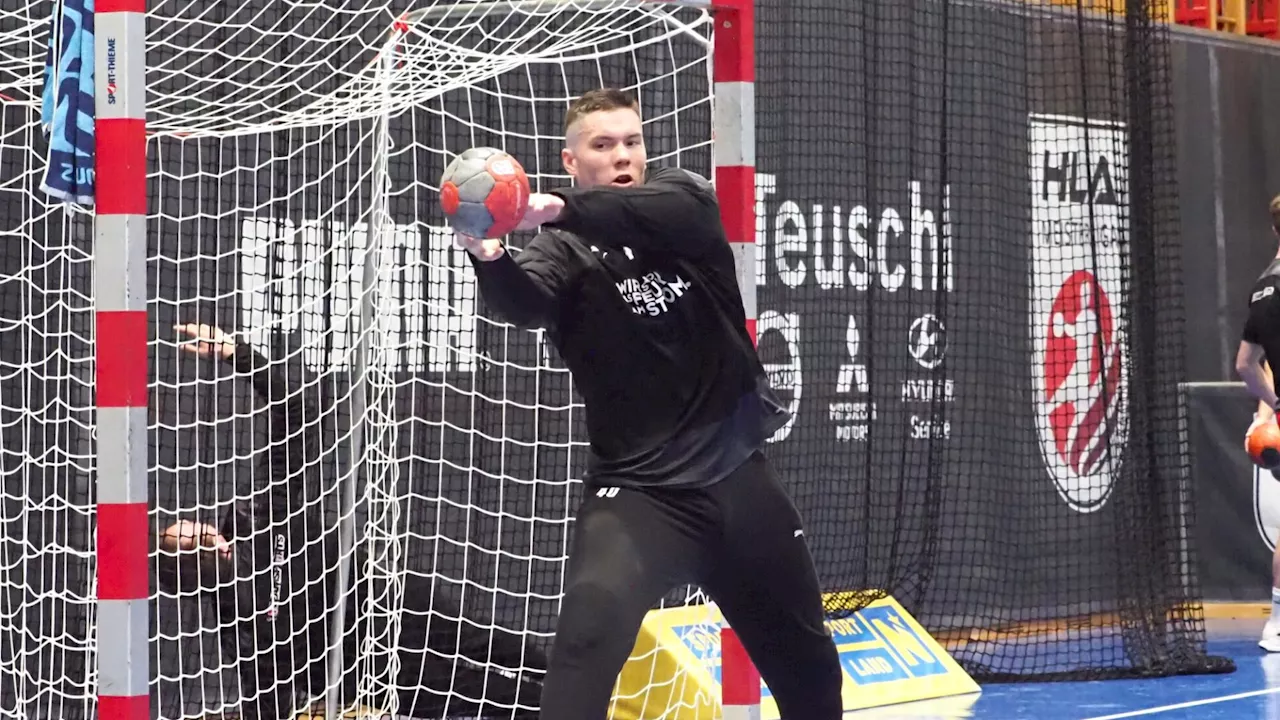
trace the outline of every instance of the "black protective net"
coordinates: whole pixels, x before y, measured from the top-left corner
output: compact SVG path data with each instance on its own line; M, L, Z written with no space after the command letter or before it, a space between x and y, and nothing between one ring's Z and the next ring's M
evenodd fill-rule
M828 600L836 616L888 592L917 616L978 680L1112 677L1230 670L1230 661L1208 657L1194 566L1184 412L1177 385L1183 375L1180 267L1177 244L1161 241L1179 232L1167 30L1140 1L1092 11L1089 3L836 2L763 3L759 11L758 163L760 351L788 382L800 413L774 454L807 512L824 579L832 590L872 590Z

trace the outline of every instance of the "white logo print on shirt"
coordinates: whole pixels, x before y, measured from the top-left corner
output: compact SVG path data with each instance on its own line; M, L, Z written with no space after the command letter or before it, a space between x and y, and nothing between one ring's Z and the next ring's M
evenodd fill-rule
M691 287L691 283L676 274L669 278L663 276L660 272L652 271L639 278L630 278L617 282L616 285L623 299L631 304L634 314L656 317L669 311L677 299L683 296L684 292ZM610 251L591 244L590 251L604 259L609 256ZM619 248L628 260L635 261L635 256L631 248L624 246Z
M634 313L654 317L661 315L669 311L677 299L681 297L692 285L678 275L674 275L670 278L664 278L661 273L653 271L640 278L631 278L615 283L624 300L630 303Z

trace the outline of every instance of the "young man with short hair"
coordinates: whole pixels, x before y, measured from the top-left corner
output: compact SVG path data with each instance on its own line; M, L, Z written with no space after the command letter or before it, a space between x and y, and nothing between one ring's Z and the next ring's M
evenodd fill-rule
M647 611L673 587L687 583L700 584L736 631L777 702L783 720L834 720L842 716L842 672L833 641L825 629L822 594L799 514L762 450L766 441L789 417L770 387L748 332L733 254L721 222L716 194L708 180L679 168L648 169L639 105L627 93L605 88L584 94L567 111L562 161L576 187L531 196L522 229L543 229L514 259L500 240L457 237L472 257L482 296L496 313L517 326L546 328L584 397L590 448L585 478L586 494L577 514L561 610L542 697L542 717L547 720L603 720L612 691Z

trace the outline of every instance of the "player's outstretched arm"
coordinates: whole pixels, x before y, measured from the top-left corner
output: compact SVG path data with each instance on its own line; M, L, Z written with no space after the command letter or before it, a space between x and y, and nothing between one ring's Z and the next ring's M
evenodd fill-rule
M457 235L458 244L468 251L477 275L477 281L481 294L492 311L502 319L518 327L547 327L553 323L559 296L575 275L575 265L561 240L548 233L538 235L515 259L510 255L499 240L484 240Z
M563 206L554 219L543 222L545 226L559 228L591 238L592 243L614 247L628 246L640 250L646 249L689 257L699 257L717 248L728 247L714 188L706 179L678 167L654 170L642 185L628 187L603 186L557 190L551 194L563 200Z
M250 344L237 342L232 335L215 326L204 324L188 323L176 325L174 329L187 340L179 346L185 351L216 358L231 363L238 372L247 375L257 394L269 403L273 414L272 441L285 440L304 427L314 429L319 413L313 394L306 391L302 370L296 367L291 368L289 363L272 363L267 357L255 351Z
M188 323L176 325L174 329L187 340L179 346L185 351L231 363L239 373L247 375L256 393L269 403L271 414L269 461L271 480L280 482L273 486L283 488L286 483L298 488L309 475L318 473L317 462L323 450L319 407L313 392L308 392L300 367L290 367L290 363L273 363L246 343L240 343L230 334L212 325Z

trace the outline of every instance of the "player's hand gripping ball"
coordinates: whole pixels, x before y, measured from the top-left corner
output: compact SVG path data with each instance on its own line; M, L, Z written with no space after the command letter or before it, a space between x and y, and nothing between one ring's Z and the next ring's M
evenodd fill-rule
M1280 467L1280 427L1274 419L1270 421L1256 424L1247 432L1245 445L1247 452L1255 464L1265 469L1271 469Z
M530 197L530 185L523 168L513 157L496 148L480 147L467 150L456 157L446 168L440 182L441 205L455 230L470 237L487 239L500 238L513 231L524 217Z

